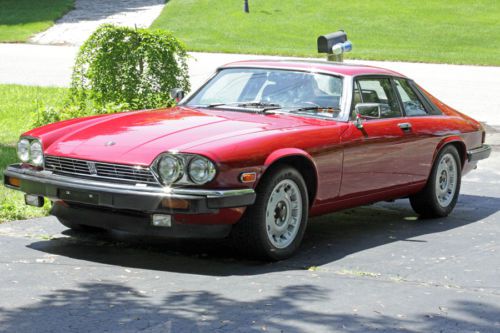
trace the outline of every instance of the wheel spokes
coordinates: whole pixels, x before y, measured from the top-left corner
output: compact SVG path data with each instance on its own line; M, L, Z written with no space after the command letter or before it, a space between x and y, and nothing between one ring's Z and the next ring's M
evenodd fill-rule
M266 209L266 229L268 237L272 244L279 248L283 248L289 245L294 240L300 226L300 220L302 213L302 196L297 184L293 180L287 179L277 184L271 193Z
M456 184L458 169L457 164L453 156L449 154L445 154L439 162L437 170L436 191L437 200L442 207L446 207L450 204L454 197L456 189Z

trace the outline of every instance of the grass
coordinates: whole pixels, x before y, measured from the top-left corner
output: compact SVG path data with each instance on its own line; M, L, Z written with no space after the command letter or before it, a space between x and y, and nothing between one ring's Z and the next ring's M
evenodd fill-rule
M74 0L0 0L0 42L25 42L28 38L37 33L45 30L54 24L54 21L62 16L71 9L73 8Z
M500 65L500 2L496 0L459 0L449 1L433 0L425 1L413 0L405 1L393 0L375 1L355 0L349 1L327 0L296 0L290 1L268 0L249 0L251 14L243 13L243 1L227 0L210 1L206 0L170 0L151 27L169 30L186 43L190 50L197 51L299 56L316 56L316 37L343 28L355 46L348 58L360 59L491 65Z
M37 109L46 105L51 105L56 106L61 105L67 92L67 89L61 88L50 88L34 87L14 85L0 85L0 179L3 179L3 171L7 165L18 161L15 146L20 134L26 131L30 128L31 118L31 113ZM19 192L5 188L3 185L0 185L0 222L22 219L46 215L48 207L42 209L26 206L24 203L23 195Z

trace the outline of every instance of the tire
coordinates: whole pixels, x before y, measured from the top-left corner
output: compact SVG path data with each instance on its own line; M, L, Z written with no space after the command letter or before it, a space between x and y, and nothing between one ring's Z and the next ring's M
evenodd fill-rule
M452 145L446 145L439 153L432 168L431 173L425 188L420 192L414 195L410 196L410 202L413 210L422 217L431 218L444 217L449 215L454 208L456 204L460 190L461 182L461 160L457 149Z
M96 233L105 231L106 230L100 228L78 224L67 219L59 218L61 217L56 217L61 224L70 229L74 231L79 232Z
M299 248L307 226L308 210L308 199L307 188L303 178L296 169L286 166L281 166L269 171L261 181L256 191L257 195L256 202L248 208L240 221L234 225L231 235L232 240L237 250L247 256L259 259L274 261L286 259L293 255Z

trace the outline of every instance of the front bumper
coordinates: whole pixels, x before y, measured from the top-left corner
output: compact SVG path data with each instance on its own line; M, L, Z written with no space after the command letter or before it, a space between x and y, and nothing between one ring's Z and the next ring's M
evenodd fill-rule
M184 188L167 188L151 186L139 186L97 181L87 179L58 175L48 171L40 171L26 168L22 168L20 164L15 164L7 167L4 173L4 186L30 194L44 196L54 201L61 200L68 202L125 211L136 211L148 213L153 213L157 212L173 214L195 214L214 213L223 208L245 207L254 203L256 195L253 189L212 190ZM170 203L177 200L188 204L186 209L171 208ZM13 186L10 178L19 179L19 186Z
M483 145L477 148L467 151L467 157L469 162L479 161L480 160L485 159L489 157L491 153L491 148L489 145L483 144Z

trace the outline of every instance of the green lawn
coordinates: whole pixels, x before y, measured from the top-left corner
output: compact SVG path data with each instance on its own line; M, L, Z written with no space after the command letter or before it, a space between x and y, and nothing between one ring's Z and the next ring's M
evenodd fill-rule
M49 88L33 87L13 85L0 85L0 179L3 179L3 171L6 166L17 161L16 150L15 146L18 139L19 135L29 129L31 120L30 114L39 107L46 105L59 106L62 102L67 94L67 89L59 88ZM47 211L47 207L40 209L25 206L22 194L16 191L7 189L2 185L0 185L0 222L45 215Z
M24 42L32 35L47 29L53 24L55 20L61 17L73 7L74 0L0 0L0 42Z
M229 0L210 1L206 0L170 0L152 27L170 30L178 37L185 42L190 50L197 51L289 55L294 56L316 56L316 39L318 35L344 29L353 43L354 49L349 58L361 59L492 65L500 65L500 2L496 0L456 0L452 1L432 0L427 1L411 0L406 1L392 0L377 1L355 0L348 1L326 0L249 0L251 14L243 13L243 1Z

